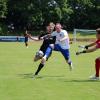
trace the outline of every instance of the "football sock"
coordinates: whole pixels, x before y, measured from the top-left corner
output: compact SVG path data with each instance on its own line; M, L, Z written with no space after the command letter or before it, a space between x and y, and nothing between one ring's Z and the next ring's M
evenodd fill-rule
M40 71L44 66L44 64L40 63L38 68L35 74L35 75L39 75L38 74Z
M71 60L68 60L68 63L71 67L72 63Z
M52 49L51 47L50 47L48 47L45 53L46 57L49 57L50 53L51 55Z
M100 64L100 60L98 59L96 59L95 64L96 76L96 77L100 77L99 76Z

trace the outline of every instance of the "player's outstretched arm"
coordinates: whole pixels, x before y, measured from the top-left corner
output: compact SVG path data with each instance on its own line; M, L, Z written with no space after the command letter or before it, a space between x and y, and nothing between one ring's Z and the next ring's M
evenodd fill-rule
M85 49L89 49L88 48L93 46L97 44L95 43L95 42L88 45L85 46Z
M64 34L64 37L62 37L64 38L57 40L61 42L67 39L69 39L69 37L66 31Z
M76 52L76 55L79 55L83 53L90 53L96 51L98 48L96 46L90 49L85 50L78 52Z
M35 41L39 41L40 40L36 37L32 37L31 39Z
M28 38L30 38L30 39L35 41L39 41L39 40L37 37L33 37L29 34L27 34Z

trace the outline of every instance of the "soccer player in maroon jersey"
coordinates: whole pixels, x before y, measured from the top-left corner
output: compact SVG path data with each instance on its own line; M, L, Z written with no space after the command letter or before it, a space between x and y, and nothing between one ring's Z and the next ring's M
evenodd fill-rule
M76 56L77 55L84 53L88 53L93 52L99 49L100 49L100 28L98 28L97 30L96 28L96 33L97 31L96 36L97 40L95 42L85 46L85 49L87 50L83 50L82 52L76 52ZM97 59L96 57L95 64L95 73L96 71L95 75L90 77L90 79L95 80L99 80L100 78L99 78L100 64L100 57L98 57ZM87 49L90 47L91 47L93 48ZM93 46L94 47L92 47L92 46Z

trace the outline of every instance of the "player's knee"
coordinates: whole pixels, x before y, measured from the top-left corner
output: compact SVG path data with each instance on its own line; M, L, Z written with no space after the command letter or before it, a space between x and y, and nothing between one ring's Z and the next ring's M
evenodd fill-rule
M46 60L46 58L44 56L41 61L42 64L45 64Z
M53 49L54 49L54 44L50 44L49 46Z
M44 59L42 59L41 62L43 64L45 64L46 60Z

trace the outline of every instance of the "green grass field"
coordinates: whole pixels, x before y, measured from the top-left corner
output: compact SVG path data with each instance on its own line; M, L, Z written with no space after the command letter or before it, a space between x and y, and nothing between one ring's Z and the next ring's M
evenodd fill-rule
M6 43L2 42L1 44L0 42L0 100L100 100L100 81L90 81L89 78L90 75L94 74L94 62L95 58L99 56L99 50L93 53L85 55L76 56L75 53L78 50L77 45L81 44L85 44L87 43L82 43L72 44L71 47L71 58L73 62L74 67L75 67L73 71L69 72L69 68L61 54L56 52L53 52L53 54L49 60L46 64L45 68L41 71L38 77L34 78L32 78L33 74L36 70L39 63L40 62L33 63L32 59L41 44L40 42L36 43L37 42L29 43L29 45L30 45L28 49L25 47L23 43Z

